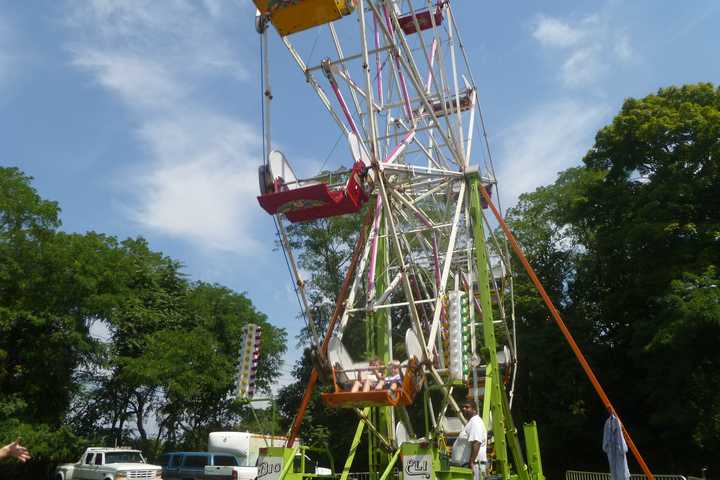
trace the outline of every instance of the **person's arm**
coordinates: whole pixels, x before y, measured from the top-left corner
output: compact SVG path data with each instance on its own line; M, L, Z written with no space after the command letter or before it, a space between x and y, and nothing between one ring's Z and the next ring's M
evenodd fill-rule
M471 449L469 459L469 463L471 467L476 461L480 450L480 442L478 441L471 441L470 444Z
M31 456L28 450L20 445L20 438L15 441L1 448L0 449L0 459L10 456L12 456L19 460L19 461L24 462L31 458Z

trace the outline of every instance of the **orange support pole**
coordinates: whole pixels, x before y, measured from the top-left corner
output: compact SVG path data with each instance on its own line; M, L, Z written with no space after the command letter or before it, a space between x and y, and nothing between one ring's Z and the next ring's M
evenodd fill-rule
M492 201L485 188L481 185L480 192L495 216L511 245L513 250L522 264L546 305L595 390L609 413L616 416L620 421L620 418L595 375L585 357L569 331L556 308L538 278L534 270L529 263L517 241ZM620 422L625 439L634 457L649 480L654 480L654 477L632 439L623 422Z
M307 385L304 394L303 399L300 405L292 427L291 432L288 438L286 445L287 448L291 448L299 432L299 429L306 410L319 375L316 368L313 368Z
M343 284L336 300L336 304L334 312L327 329L321 348L321 352L322 356L326 356L329 342L338 319L343 314L347 292L365 242L366 236L366 231L374 214L374 209L369 209L363 221L362 228L354 249L350 265L344 279ZM314 367L304 393L303 399L300 405L287 440L286 447L290 448L298 435L300 426L319 375L317 368Z

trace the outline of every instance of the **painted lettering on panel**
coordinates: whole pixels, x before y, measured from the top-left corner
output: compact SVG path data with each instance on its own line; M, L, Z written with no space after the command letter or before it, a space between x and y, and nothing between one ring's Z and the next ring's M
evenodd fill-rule
M403 468L404 480L430 480L432 475L432 455L408 455L403 457Z
M283 457L266 457L262 456L258 458L258 471L257 480L278 480L283 466Z

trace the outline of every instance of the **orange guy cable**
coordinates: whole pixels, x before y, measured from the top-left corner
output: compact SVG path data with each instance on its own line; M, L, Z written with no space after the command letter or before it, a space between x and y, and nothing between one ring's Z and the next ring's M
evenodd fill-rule
M480 192L495 216L516 254L545 303L550 312L598 395L609 413L616 416L620 421L620 418L595 375L585 357L571 334L528 261L517 241L492 201L484 186L479 185ZM620 422L623 433L630 450L646 476L648 480L654 480L654 477L632 439L623 422Z

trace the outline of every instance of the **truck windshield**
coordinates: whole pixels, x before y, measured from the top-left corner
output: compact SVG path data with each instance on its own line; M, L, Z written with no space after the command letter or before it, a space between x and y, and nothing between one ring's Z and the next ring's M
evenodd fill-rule
M116 452L105 452L105 464L118 463L145 463L145 462L140 452L132 451L120 451Z

